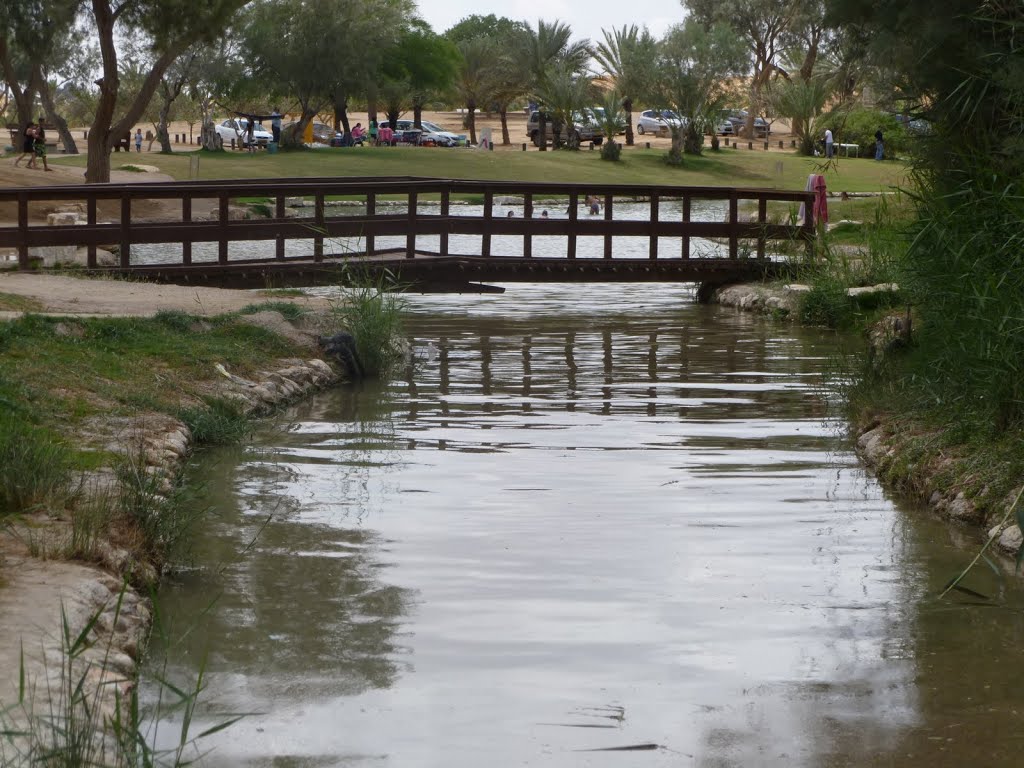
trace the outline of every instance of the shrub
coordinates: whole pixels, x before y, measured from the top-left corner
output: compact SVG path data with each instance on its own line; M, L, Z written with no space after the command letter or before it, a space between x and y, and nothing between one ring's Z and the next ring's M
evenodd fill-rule
M71 458L69 450L43 430L32 425L18 413L0 413L0 516L16 514L63 501L68 492L71 478Z
M614 162L620 159L622 149L622 145L614 141L606 141L603 145L600 151L601 159Z
M910 147L908 135L904 127L893 115L868 108L859 108L848 112L837 140L846 143L858 144L860 157L873 157L875 152L875 134L880 128L883 133L885 156L890 159L899 156L905 156Z
M189 428L195 443L200 446L237 444L251 432L252 422L237 402L224 398L209 397L204 400L206 406L182 409L177 415Z
M401 312L405 304L397 293L399 287L390 273L375 279L348 272L345 277L342 300L333 307L334 314L342 325L354 337L356 352L365 377L385 377L402 357L399 341L401 330Z

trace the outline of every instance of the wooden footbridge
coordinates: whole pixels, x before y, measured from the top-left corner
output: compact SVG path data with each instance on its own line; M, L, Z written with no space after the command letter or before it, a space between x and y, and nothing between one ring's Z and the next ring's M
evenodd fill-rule
M174 283L232 287L279 287L335 284L357 266L360 275L386 272L413 290L483 290L485 282L693 282L718 284L754 279L786 271L787 261L770 253L769 243L814 245L814 217L799 225L771 223L766 212L769 201L812 204L811 192L737 188L506 182L401 177L397 178L307 178L62 186L0 189L0 210L16 211L16 224L0 223L0 249L15 249L19 269L35 268L41 249L72 245L86 248L86 272ZM70 206L82 212L75 225L35 224L47 212ZM176 201L181 215L142 218L151 201ZM116 253L115 264L100 264L98 248ZM237 203L246 203L257 218L238 218ZM590 197L598 202L596 216L580 205Z

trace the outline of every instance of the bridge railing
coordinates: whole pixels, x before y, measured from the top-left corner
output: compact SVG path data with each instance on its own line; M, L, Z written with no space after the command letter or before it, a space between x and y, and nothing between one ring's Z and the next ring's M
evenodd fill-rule
M799 224L773 224L768 217L769 202L805 203L811 211L813 193L772 189L464 180L411 177L340 178L335 177L126 184L78 185L0 189L0 206L15 204L17 223L0 226L0 248L17 248L19 267L30 268L30 248L45 246L86 246L88 267L97 267L97 247L117 245L120 269L131 269L133 244L181 243L181 265L193 264L192 245L201 242L217 243L217 264L297 260L323 261L325 242L335 238L363 238L367 254L379 253L377 237L405 236L404 257L416 257L418 237L438 237L438 256L450 256L450 235L480 236L479 256L492 257L492 238L505 235L522 237L522 258L533 258L533 237L558 236L565 238L565 259L576 259L578 237L603 237L603 259L613 259L615 237L647 237L649 259L659 259L662 238L679 238L681 245L677 258L690 259L692 238L717 239L727 244L729 259L740 258L740 241L756 241L752 256L763 259L769 241L814 242L814 219L809 215ZM30 224L32 211L57 202L82 204L87 222L73 226ZM138 203L155 200L179 200L182 212L178 220L140 220ZM231 201L241 199L272 200L271 214L268 218L235 220L230 214ZM274 257L229 257L230 242L274 241ZM693 203L702 201L726 202L723 221L692 221ZM328 202L337 198L356 199L366 207L362 215L327 215ZM618 204L641 200L650 204L647 220L615 218ZM494 215L495 201L513 196L523 202L523 217L510 218ZM537 208L553 199L568 200L567 218L540 218ZM452 202L465 197L484 201L481 215L452 215ZM293 197L312 201L312 216L303 220L287 216L287 207ZM313 255L286 256L286 240L313 240ZM674 199L681 203L681 220L662 220L660 203ZM215 215L210 220L195 220L196 201L216 200ZM580 203L592 195L600 201L601 216L579 216ZM741 218L740 205L748 201L757 205L755 216ZM404 202L405 210L398 214L385 202ZM436 214L423 211L424 202L437 206ZM100 204L106 204L102 221L99 214Z

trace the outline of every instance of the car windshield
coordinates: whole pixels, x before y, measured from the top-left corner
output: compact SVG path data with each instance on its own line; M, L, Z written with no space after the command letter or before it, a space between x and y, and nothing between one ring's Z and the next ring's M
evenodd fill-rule
M433 132L444 132L444 129L437 125L428 121L421 121L421 124L424 129Z
M661 116L666 119L674 120L678 120L679 116L671 110L664 110L661 112Z

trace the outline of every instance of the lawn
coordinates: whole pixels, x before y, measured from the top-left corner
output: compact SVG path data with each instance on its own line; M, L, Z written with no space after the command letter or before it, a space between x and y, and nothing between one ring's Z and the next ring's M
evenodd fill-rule
M247 154L239 152L209 153L199 151L199 179L304 177L311 176L359 176L380 177L407 175L431 177L520 181L546 181L758 187L804 190L808 173L824 172L830 191L871 192L889 189L906 183L906 167L901 163L852 158L839 159L834 167L822 171L819 160L788 153L728 148L718 152L706 151L702 157L686 157L683 167L676 168L665 165L663 149L626 148L619 163L602 161L598 151L537 151L405 148L343 148ZM171 154L147 153L141 160L178 179L189 179L190 158L196 151ZM84 156L52 159L56 162L85 167ZM112 168L119 168L121 155L112 155ZM132 155L124 164L140 159Z

